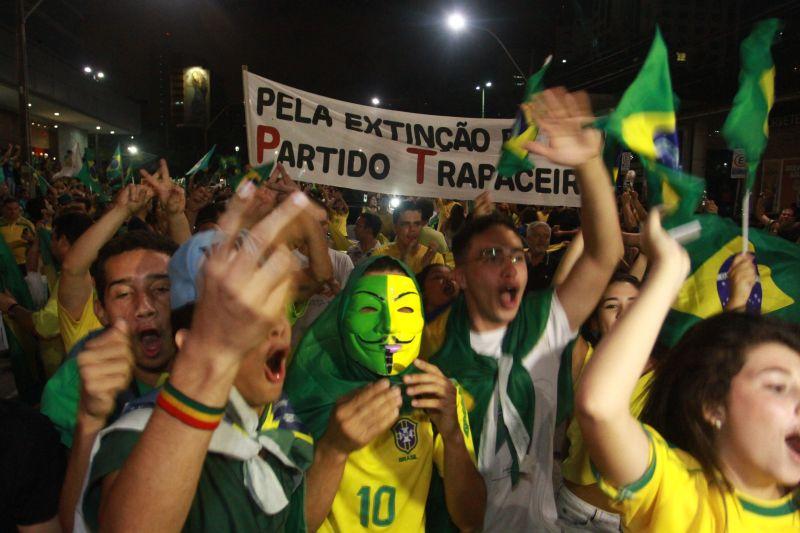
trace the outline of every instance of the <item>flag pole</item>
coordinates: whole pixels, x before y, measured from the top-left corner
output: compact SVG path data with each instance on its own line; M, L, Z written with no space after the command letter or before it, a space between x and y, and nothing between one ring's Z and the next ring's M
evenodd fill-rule
M742 214L742 253L747 253L749 250L749 229L750 207L750 201L751 191L747 188L743 197Z

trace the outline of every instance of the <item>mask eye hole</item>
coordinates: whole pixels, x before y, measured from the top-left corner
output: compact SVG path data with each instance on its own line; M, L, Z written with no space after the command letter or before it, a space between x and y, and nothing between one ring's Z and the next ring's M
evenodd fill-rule
M378 309L374 307L370 306L364 306L358 311L363 314L368 314L377 313Z
M412 308L407 306L398 309L398 312L403 313L412 313L414 312Z

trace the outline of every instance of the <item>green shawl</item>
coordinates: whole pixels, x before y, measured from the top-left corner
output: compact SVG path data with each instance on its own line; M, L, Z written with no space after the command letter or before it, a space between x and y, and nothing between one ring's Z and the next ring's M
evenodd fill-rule
M377 260L387 256L376 256L363 261L353 270L345 287L329 304L312 325L298 344L288 369L284 389L297 415L316 441L324 434L332 411L338 399L354 390L376 381L379 377L346 355L343 326L345 314L356 283L368 268ZM403 375L417 372L416 367L410 366L402 373L388 377L393 384L401 384ZM400 260L391 259L412 279L419 290L414 273ZM404 409L410 409L410 403L404 396Z
M430 362L438 366L448 377L457 381L475 401L469 415L475 449L479 451L486 412L496 384L500 381L500 416L497 422L497 433L496 450L506 441L512 456L512 483L516 484L519 477L519 465L528 451L532 437L535 397L532 379L522 364L522 359L533 349L543 333L550 311L553 288L525 295L516 316L508 326L503 341L503 357L499 359L478 354L471 348L469 317L466 303L463 294L454 302L448 319L446 338L443 345Z

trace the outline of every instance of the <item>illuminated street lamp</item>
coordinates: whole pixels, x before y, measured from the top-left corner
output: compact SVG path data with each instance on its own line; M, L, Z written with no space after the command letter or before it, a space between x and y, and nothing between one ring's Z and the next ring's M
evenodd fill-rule
M373 97L371 100L372 105L378 106L379 104L380 106L380 99L377 97Z
M492 81L488 81L482 86L478 84L475 88L476 91L480 91L481 95L481 118L485 118L485 90L492 87Z
M129 145L127 148L128 153L132 155L136 155L138 152L138 147L134 145Z
M518 73L524 77L525 75L506 47L497 35L486 27L479 26L469 22L465 16L457 11L448 15L446 21L447 25L450 30L457 33L466 29L471 28L483 31L487 33L493 37L503 50L508 58L511 62Z

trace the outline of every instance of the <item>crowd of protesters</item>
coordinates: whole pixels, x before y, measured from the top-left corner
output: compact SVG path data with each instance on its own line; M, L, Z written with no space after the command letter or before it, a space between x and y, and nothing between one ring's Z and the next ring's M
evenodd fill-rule
M602 133L583 124L592 116L584 93L543 92L534 119L550 141L528 143L530 151L577 171L581 208L495 204L487 192L468 202L408 197L393 206L390 195L365 194L363 202L348 205L346 190L297 182L281 164L262 182L245 179L235 187L204 184L199 175L180 186L165 161L101 195L42 159L28 171L13 146L3 155L1 313L21 400L0 400L0 529L27 531L390 531L800 531L800 333L797 326L744 311L759 274L749 255L737 255L726 274L733 287L723 313L699 322L671 349L658 343L658 332L689 271L688 253L661 227L661 215L641 190L615 190L601 158ZM797 246L800 230L795 205L778 211L769 192L756 199L753 223ZM711 199L701 209L717 214Z

